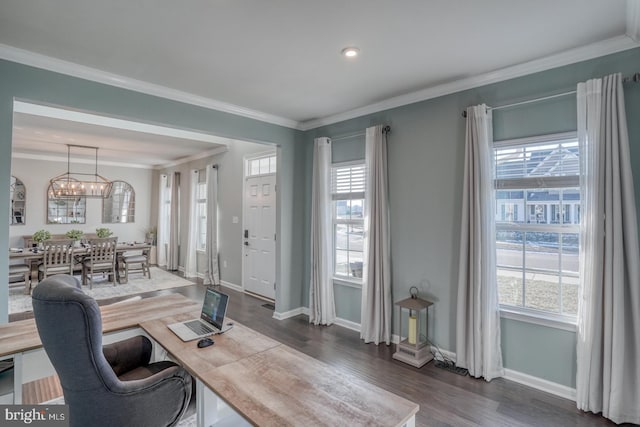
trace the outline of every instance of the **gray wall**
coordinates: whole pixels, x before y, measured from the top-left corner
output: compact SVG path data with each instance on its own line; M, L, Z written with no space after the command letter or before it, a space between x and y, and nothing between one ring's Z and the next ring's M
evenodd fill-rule
M207 165L218 164L218 215L219 231L218 239L221 280L236 285L242 286L242 260L243 178L243 162L244 156L276 149L275 145L260 144L235 140L230 143L226 152L205 158L186 163L157 172L158 176L163 173L181 172L181 229L181 248L179 262L180 268L184 268L186 262L188 233L191 201L190 194L192 170L205 168ZM198 273L204 273L206 266L206 258L203 253L198 253ZM233 216L238 217L238 223L233 223Z
M406 297L410 286L418 286L423 296L436 302L431 312L430 337L443 348L455 351L455 317L464 136L464 121L460 114L466 106L484 102L494 106L575 89L576 82L618 71L626 75L640 71L640 48L600 58L373 114L303 133L279 126L113 87L5 61L0 61L0 180L8 183L10 174L12 105L14 98L96 112L101 114L207 132L232 139L279 144L277 277L276 308L280 313L307 304L309 269L308 251L311 186L312 141L315 136L333 136L361 132L368 126L383 123L393 126L389 141L389 178L392 228L392 276L394 300ZM502 319L503 353L506 367L570 386L575 384L575 334L520 322ZM497 139L575 129L575 101L569 98L517 109L495 111L494 132ZM640 170L640 123L632 118L640 116L640 85L628 85L625 92L631 142L631 159L635 172ZM338 316L353 321L359 321L360 295L359 289L342 287L339 291ZM7 225L0 231L0 275L7 275L8 229ZM7 288L0 288L0 323L7 320ZM358 147L345 145L342 155L344 160L357 156ZM8 200L8 186L0 186L0 200ZM8 210L0 210L0 222L8 223ZM639 171L636 176L636 192L640 191ZM157 206L157 196L153 190L151 204ZM150 221L156 221L153 208ZM155 176L152 188L158 187Z
M280 148L280 181L278 197L279 214L277 228L279 238L277 250L279 255L277 269L277 311L284 311L301 306L301 297L303 262L303 219L293 213L304 211L304 200L300 197L294 198L294 194L303 194L299 184L304 181L305 172L299 157L305 154L296 147L302 142L301 132L255 120L97 83L7 61L0 59L0 155L0 182L8 183L10 178L13 104L14 98L33 102L53 105L110 116L204 132L231 139L278 144ZM7 277L9 225L8 209L0 210L0 223L8 224L0 230L0 263L0 277ZM8 289L0 286L0 323L8 321ZM0 200L9 201L9 185L0 186ZM157 205L157 200L152 192L152 205Z
M628 75L640 71L640 48L608 56L377 113L309 131L305 135L307 153L305 157L307 170L312 171L312 138L320 136L337 136L359 132L374 124L388 124L392 128L388 143L388 160L392 261L392 288L394 301L406 298L411 286L417 286L422 296L435 302L430 314L430 338L442 348L455 351L455 328L460 215L464 153L465 120L460 115L467 106L483 103L496 106L573 90L578 82L616 72ZM502 318L503 357L506 367L571 387L575 387L575 333ZM576 130L576 108L575 95L515 108L494 111L494 138L503 139ZM640 122L636 119L640 114L640 84L625 85L625 93L631 143L632 164L635 170L636 194L640 194ZM361 291L336 285L337 317L359 322ZM334 160L352 158L362 151L351 138L334 142ZM306 175L306 202L305 229L309 231L311 172ZM309 260L305 258L305 278L309 278ZM304 302L308 297L308 286L304 287ZM305 248L310 243L306 232Z
M23 247L22 235L32 235L36 230L45 229L54 234L63 234L72 229L78 229L88 233L94 233L97 227L109 227L121 241L143 241L145 237L145 231L150 227L150 212L151 208L150 197L152 190L152 170L148 169L119 167L101 165L101 173L109 179L126 181L134 187L136 202L135 222L126 224L102 224L102 199L87 199L86 224L46 224L47 200L46 195L50 178L66 172L67 166L66 160L62 162L16 158L12 158L12 173L24 182L26 186L26 223L22 225L10 225L9 247Z

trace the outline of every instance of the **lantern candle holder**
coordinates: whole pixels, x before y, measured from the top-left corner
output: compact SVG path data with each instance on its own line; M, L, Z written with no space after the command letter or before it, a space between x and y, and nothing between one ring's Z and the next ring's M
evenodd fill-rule
M412 295L411 297L395 303L398 307L400 323L400 335L402 335L402 331L406 329L407 333L406 339L401 338L392 357L395 359L411 365L415 367L420 368L433 359L433 356L428 345L427 333L428 327L428 308L434 303L417 297L417 295ZM408 322L406 328L403 327L405 316ZM424 324L424 332L422 329Z

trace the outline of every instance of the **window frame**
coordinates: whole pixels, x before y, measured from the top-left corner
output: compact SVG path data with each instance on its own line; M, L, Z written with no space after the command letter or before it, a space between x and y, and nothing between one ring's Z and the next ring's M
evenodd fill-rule
M535 187L525 184L531 178L512 178L512 185L503 185L509 178L498 179L496 176L492 177L494 191L493 196L493 203L496 208L493 219L496 231L515 231L523 233L532 232L550 232L558 234L558 240L562 242L562 236L566 233L579 234L580 223L564 224L549 223L548 219L553 209L548 208L544 215L547 223L529 223L526 219L536 203L528 204L526 196L523 200L524 205L522 211L525 219L525 223L511 223L505 221L506 214L498 210L498 190L513 190L517 189L527 191L538 189L556 189L560 191L570 188L579 188L579 172L577 176L547 176L539 178L548 185ZM564 330L575 331L576 327L578 314L572 315L560 312L556 313L546 310L500 303L499 308L501 317L507 318ZM493 141L491 162L495 165L495 152L501 149L537 145L548 143L558 143L578 140L577 132L565 132L522 138L516 138L507 140ZM564 219L568 216L572 223L576 218L576 213L582 219L580 213L582 200L576 204L577 209L572 207L565 212L564 207L560 210L560 218ZM562 274L562 252L559 252L559 263L558 272L564 276L578 278L578 295L582 285L579 279L579 275ZM528 270L525 264L520 268L511 268L515 271L522 271L524 276ZM497 255L494 269L503 269L508 266L499 265ZM522 286L523 297L526 287L523 281ZM523 259L526 254L523 239ZM521 209L516 206L515 213ZM558 292L562 294L562 287Z
M195 192L197 196L195 201L196 217L197 218L196 225L196 234L198 237L196 240L196 252L206 253L206 224L207 202L207 193L206 168L198 169L198 179L196 183L196 190ZM200 246L200 238L202 234L204 237L204 243ZM199 215L201 206L205 212L204 216ZM204 230L201 229L202 219L205 219ZM204 195L199 193L202 187Z
M336 247L336 225L358 225L362 227L364 240L364 211L366 203L365 199L366 195L366 191L347 193L356 197L345 197L345 193L334 193L334 184L335 170L339 168L352 167L359 167L366 168L365 159L357 160L341 162L335 162L331 164L331 188L332 234L332 247L333 255L332 278L333 282L339 284L351 287L361 288L363 283L363 277L358 278L350 276L339 275L336 271L336 253L338 249ZM363 213L361 219L340 219L336 218L336 202L345 200L362 200L362 205ZM334 194L341 194L341 197L334 197ZM366 179L366 169L363 178ZM362 252L364 256L364 246Z
M245 169L246 167L245 179L248 178L258 177L276 174L278 165L276 152L270 152L263 154L254 156L245 159ZM268 165L267 170L263 171L261 170L263 161L266 161ZM253 168L253 164L257 164L257 172L254 173Z

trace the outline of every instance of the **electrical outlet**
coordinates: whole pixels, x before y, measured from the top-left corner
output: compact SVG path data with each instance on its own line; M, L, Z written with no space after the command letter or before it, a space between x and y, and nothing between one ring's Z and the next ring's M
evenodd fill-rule
M223 260L223 268L227 268L227 261L225 260Z

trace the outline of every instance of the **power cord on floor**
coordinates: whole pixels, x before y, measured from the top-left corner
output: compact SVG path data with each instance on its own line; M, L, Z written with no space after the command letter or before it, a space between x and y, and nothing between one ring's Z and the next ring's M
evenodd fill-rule
M436 367L442 368L459 375L465 376L468 374L468 370L464 368L457 367L455 362L449 358L445 356L437 344L436 344L427 337L421 334L421 338L423 339L432 346L432 353L436 361L435 364ZM433 350L435 347L435 353ZM440 358L439 360L438 355Z
M424 339L427 343L431 345L432 349L431 351L434 356L434 358L438 361L444 362L448 364L455 365L455 362L449 358L445 356L437 344L436 344L432 341L425 335L421 334L421 339ZM440 359L438 357L439 355Z

